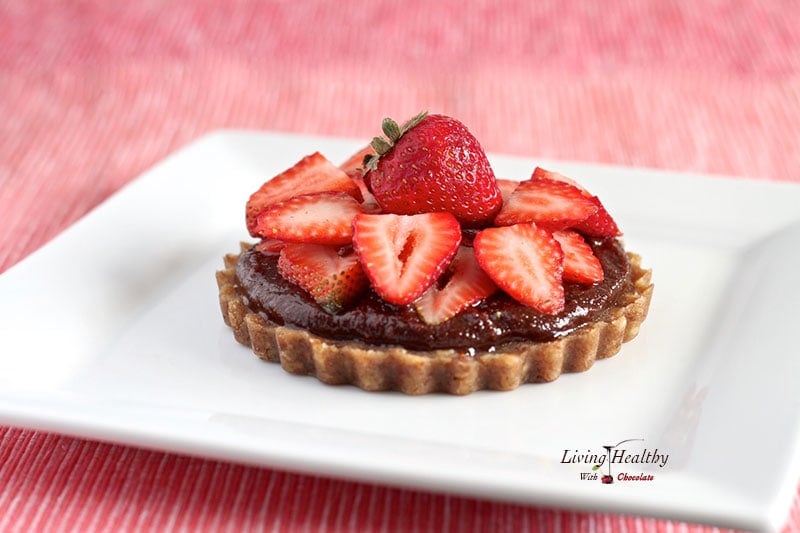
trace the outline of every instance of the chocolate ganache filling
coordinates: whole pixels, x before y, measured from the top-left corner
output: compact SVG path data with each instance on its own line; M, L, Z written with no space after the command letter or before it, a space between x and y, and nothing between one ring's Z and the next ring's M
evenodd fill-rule
M278 270L278 254L263 253L251 248L242 254L236 267L237 287L248 307L274 323L305 329L324 338L340 340L355 340L374 345L399 345L411 350L458 349L488 350L510 342L524 341L545 342L564 336L587 324L604 318L607 311L621 302L632 289L630 278L630 265L621 244L615 239L599 239L588 241L604 269L604 280L591 286L565 282L566 308L558 315L546 315L517 302L502 291L438 325L429 325L420 318L413 306L397 306L384 302L373 290L368 290L355 304L336 314L328 313L299 287L281 276Z

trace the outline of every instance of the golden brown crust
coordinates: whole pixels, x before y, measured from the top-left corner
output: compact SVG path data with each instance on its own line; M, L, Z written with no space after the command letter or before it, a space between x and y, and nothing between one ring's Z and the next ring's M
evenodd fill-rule
M610 358L620 350L622 343L634 338L647 314L652 293L651 271L642 268L640 256L628 252L634 289L622 304L610 310L605 320L590 324L560 339L543 343L514 342L498 347L496 351L467 354L457 350L443 349L425 352L408 350L397 346L375 346L357 341L343 341L326 339L301 329L277 325L248 310L236 288L235 266L239 256L231 253L225 257L225 269L217 272L220 305L225 323L232 328L237 341L252 348L253 352L262 359L280 363L284 370L294 374L311 375L328 384L351 384L369 391L394 390L413 395L440 392L462 395L483 389L511 390L524 383L553 381L563 372L581 372L590 368L596 359Z

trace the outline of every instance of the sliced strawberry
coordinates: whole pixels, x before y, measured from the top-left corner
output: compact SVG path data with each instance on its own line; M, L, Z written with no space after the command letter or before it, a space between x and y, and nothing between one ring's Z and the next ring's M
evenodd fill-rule
M564 182L572 185L581 190L584 195L592 200L597 207L597 212L581 222L576 224L575 229L588 236L601 237L613 237L623 235L616 223L604 207L598 197L594 196L586 189L574 180L559 173L546 170L536 166L531 179L547 179Z
M582 236L572 231L558 231L553 233L553 238L559 243L564 254L564 263L563 280L586 284L590 284L602 281L605 276L600 262Z
M355 254L351 252L342 254L337 247L315 244L287 243L281 251L278 263L279 271L284 278L300 286L322 307L332 313L338 312L353 302L368 285L368 281Z
M375 155L375 150L370 144L363 148L354 154L339 167L348 174L348 176L358 185L362 198L362 203L366 212L371 212L375 213L380 212L380 208L375 198L369 190L365 182L364 177L365 169L363 165L364 158L368 155Z
M497 184L501 192L503 200L503 204L505 205L513 192L514 192L521 182L507 179L497 178Z
M565 305L565 296L562 282L563 262L563 253L560 246L553 238L551 233L533 224L525 223L502 227L484 229L475 237L474 244L475 257L482 268L498 286L516 300L543 313L552 315L561 312Z
M258 217L268 206L299 195L317 192L344 192L361 201L361 193L356 183L348 177L346 173L334 165L317 151L315 153L305 157L293 166L266 182L254 193L250 197L246 206L246 218L247 228L251 235L256 236L255 228Z
M358 214L353 221L353 245L374 290L387 302L399 305L407 305L424 293L446 268L457 251L461 238L460 226L455 217L449 213L426 213L415 215L374 214Z
M365 182L364 175L365 170L363 166L364 158L368 155L375 155L375 150L370 144L354 154L346 161L340 165L340 168L348 174L348 175L358 186L363 199L362 202L364 204L366 212L379 212L380 208L375 198L369 190Z
M623 234L616 223L608 212L604 207L598 197L594 196L590 198L598 208L597 212L583 221L576 224L573 229L591 237L616 237Z
M262 239L259 243L255 245L256 250L264 254L269 255L273 255L278 254L282 250L285 245L286 244L282 241L275 239L265 238L267 239Z
M365 156L376 153L374 149L371 145L368 145L352 155L343 163L338 167L351 176L355 174L362 175L363 173L363 163Z
M272 238L290 242L296 242L339 245L349 244L352 240L352 221L356 214L363 212L361 205L349 194L338 192L325 192L296 196L270 206L259 215L255 228L256 234L266 238Z
M537 166L532 173L531 179L545 179L567 183L579 189L587 196L592 196L586 189L575 180L557 172L547 170Z
M553 230L568 228L584 220L596 212L598 208L590 198L585 197L579 189L566 183L547 179L532 179L520 183L494 220L497 225L509 225L527 222L534 222Z
M432 285L415 303L416 310L425 322L433 325L441 323L449 319L468 307L485 299L496 291L497 287L490 277L481 269L476 260L472 248L461 246L449 267L440 280ZM448 278L441 289L438 285L442 283L444 278Z
M349 174L350 178L354 181L359 188L363 199L362 203L366 212L380 212L380 207L375 198L369 190L361 174Z

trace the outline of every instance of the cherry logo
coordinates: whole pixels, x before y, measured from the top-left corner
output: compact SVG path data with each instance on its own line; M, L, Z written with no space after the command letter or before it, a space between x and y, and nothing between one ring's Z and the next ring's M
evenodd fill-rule
M636 441L642 441L645 439L627 439L617 443L616 445L604 445L603 447L606 451L607 455L608 473L601 477L601 483L606 484L613 484L614 480L611 469L612 458L611 451L620 445L627 442ZM593 470L599 469L601 465L594 465Z

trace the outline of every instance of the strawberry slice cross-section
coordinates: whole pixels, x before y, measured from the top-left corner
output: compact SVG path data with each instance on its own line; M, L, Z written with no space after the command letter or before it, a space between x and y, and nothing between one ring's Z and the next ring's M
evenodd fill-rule
M531 223L523 223L510 226L487 228L477 234L473 243L475 255L479 264L498 286L516 300L545 314L557 314L563 310L565 305L565 296L562 282L563 264L563 253L559 244L555 241L550 232Z
M342 192L324 192L296 196L268 207L257 219L255 230L258 236L292 242L298 242L339 245L349 244L352 239L352 222L354 217L363 211L361 204L351 196Z
M582 221L597 212L598 208L592 200L584 195L581 190L574 186L565 182L546 179L531 179L520 183L518 187L513 191L495 219L495 224L502 226L528 222L533 222L552 230L566 229Z
M444 212L412 215L378 214L357 214L353 223L353 246L360 259L363 268L377 294L387 302L398 305L408 305L423 294L446 269L459 247L461 236L460 224L452 214Z
M305 157L288 169L267 181L255 192L250 197L246 205L246 220L247 228L251 235L257 236L256 227L259 215L269 206L299 195L320 192L344 192L352 196L358 201L362 200L361 192L357 184L341 169L333 164L318 151Z
M507 204L511 195L516 189L519 185L520 181L511 180L502 178L498 178L497 181L498 188L500 189L503 201L503 205Z
M531 180L542 179L567 183L577 188L586 196L591 196L585 188L575 180L557 172L547 170L537 166L532 173Z
M354 154L339 166L358 186L363 199L362 202L367 212L376 212L380 211L377 201L368 188L365 182L364 176L365 170L363 163L366 156L376 154L375 150L370 144L363 148Z
M593 195L576 181L559 173L547 170L540 167L536 167L532 175L532 180L541 179L564 182L574 186L580 190L584 196L588 198L595 204L597 208L596 212L574 226L574 229L585 235L597 237L615 237L623 234L614 220L605 208L598 197Z
M581 235L572 231L559 231L553 233L553 237L560 245L564 254L564 266L563 277L564 281L570 281L585 284L591 284L604 280L604 274L601 262L594 254L591 248Z
M268 239L263 239L255 245L255 249L261 253L267 255L278 255L285 245L285 242L275 239Z
M490 277L482 270L475 258L472 247L461 246L446 272L415 303L417 312L426 323L433 325L441 323L456 315L465 309L489 297L496 291L497 287Z
M316 244L288 243L281 249L278 261L279 271L284 278L300 286L322 307L332 314L342 310L355 300L368 285L368 281L355 254L351 251L347 253L342 252L338 247Z
M597 212L581 222L575 225L574 229L588 236L599 237L614 237L621 236L622 233L617 224L596 195L589 198L598 208Z

